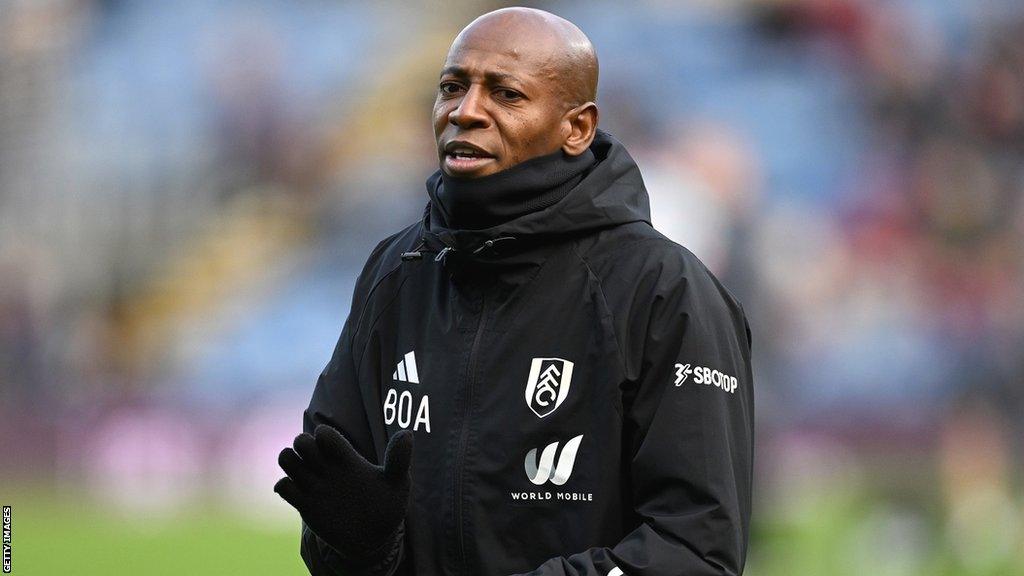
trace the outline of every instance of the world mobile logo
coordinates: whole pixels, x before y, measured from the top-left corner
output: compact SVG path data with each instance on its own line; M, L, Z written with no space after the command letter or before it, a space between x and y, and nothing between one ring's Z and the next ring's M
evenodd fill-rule
M531 449L527 454L524 460L524 467L527 477L534 485L541 486L549 482L557 486L562 486L568 481L572 473L577 453L584 435L578 435L564 443L559 454L558 449L560 442L556 441L545 446L538 460L536 448ZM593 501L593 493L585 492L561 491L546 491L522 491L510 493L512 499L518 501L544 501L548 500L565 501Z

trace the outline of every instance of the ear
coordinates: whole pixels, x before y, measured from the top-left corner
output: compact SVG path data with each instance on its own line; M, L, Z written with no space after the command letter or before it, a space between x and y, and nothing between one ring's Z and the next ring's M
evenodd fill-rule
M565 153L571 156L577 156L583 153L591 144L595 136L599 118L598 108L594 102L588 102L569 110L563 120L563 126L568 128L568 134L561 148Z

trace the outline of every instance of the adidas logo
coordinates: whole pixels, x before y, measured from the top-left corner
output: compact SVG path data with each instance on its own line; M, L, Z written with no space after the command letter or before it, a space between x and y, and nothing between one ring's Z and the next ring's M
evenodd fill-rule
M419 384L418 372L414 352L410 350L398 364L392 376L393 380Z

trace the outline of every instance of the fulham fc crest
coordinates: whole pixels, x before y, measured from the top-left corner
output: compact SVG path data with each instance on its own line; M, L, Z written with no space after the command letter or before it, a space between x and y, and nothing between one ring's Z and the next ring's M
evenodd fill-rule
M537 416L542 418L552 413L562 404L568 393L574 364L570 361L558 358L533 358L525 393L526 404Z

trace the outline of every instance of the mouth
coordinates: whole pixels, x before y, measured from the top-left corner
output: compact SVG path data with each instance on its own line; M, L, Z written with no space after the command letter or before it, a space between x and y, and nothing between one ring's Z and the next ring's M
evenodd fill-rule
M443 166L449 174L455 175L466 174L471 174L484 168L487 164L496 160L494 156L478 146L462 141L452 141L445 145L444 149Z

